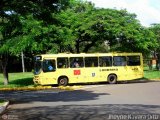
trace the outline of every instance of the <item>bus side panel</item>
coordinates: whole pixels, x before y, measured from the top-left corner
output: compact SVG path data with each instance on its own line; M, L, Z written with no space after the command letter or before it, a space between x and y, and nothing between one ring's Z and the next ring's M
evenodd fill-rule
M57 80L55 79L57 79L56 74L55 72L48 72L44 73L41 73L42 77L40 77L40 81L41 85L48 85L53 84L57 84Z
M127 72L127 67L125 66L120 66L119 67L115 67L111 68L116 71L115 72L113 70L113 74L114 73L117 75L117 81L125 80L128 79Z
M127 66L127 73L128 79L126 80L132 80L136 79L143 78L143 67L141 66Z
M85 68L72 68L72 75L71 79L72 79L76 80L74 81L71 80L72 83L86 83L89 82L88 75L87 77L88 74ZM75 82L75 81L76 81L77 82Z
M143 58L141 53L140 55L136 55L139 56L140 60L139 58L140 64L136 66L127 66L127 71L128 75L126 76L128 76L128 80L132 80L142 78L144 77L143 68Z
M100 73L99 75L100 72L98 67L87 67L89 68L85 68L85 73L88 80L88 82L97 82L101 81L100 78Z
M115 74L117 77L117 81L124 80L126 80L127 79L126 74L127 76L127 71L126 73L127 68L122 66L123 67L108 67L100 68L100 73L99 77L100 75L100 80L103 81L107 81L108 76L112 74Z
M81 83L85 82L83 83L88 82L88 77L87 79L85 68L69 68L67 69L62 69L56 70L59 72L56 74L61 75L58 77L63 76L67 76L69 81L69 83Z

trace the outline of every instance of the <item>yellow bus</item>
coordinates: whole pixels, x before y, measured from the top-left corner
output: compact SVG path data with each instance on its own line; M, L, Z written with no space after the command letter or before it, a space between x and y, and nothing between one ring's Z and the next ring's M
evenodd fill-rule
M103 82L105 81L111 84L113 84L117 82L118 81L131 80L138 79L143 77L143 61L142 54L140 53L99 53L85 54L87 53L73 54L61 53L59 54L49 54L39 55L35 56L34 76L33 80L35 84L46 85L52 85L57 84L60 86L65 86L71 83L82 83L99 82Z

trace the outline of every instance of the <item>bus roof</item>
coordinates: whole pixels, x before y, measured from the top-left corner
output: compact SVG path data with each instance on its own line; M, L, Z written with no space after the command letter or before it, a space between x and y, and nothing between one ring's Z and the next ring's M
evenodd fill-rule
M123 56L128 55L143 55L140 53L123 53L114 52L110 53L81 53L77 54L69 53L65 53L51 54L45 54L37 55L35 56L49 57L88 57L86 56L90 57L94 56L92 57L97 56L119 56L119 55L121 56L125 55Z

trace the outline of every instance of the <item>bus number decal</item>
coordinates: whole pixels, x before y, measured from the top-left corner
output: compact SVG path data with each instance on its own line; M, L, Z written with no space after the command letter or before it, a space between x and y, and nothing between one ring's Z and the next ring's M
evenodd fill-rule
M81 73L81 71L79 70L74 70L74 75L80 75Z
M102 69L102 71L118 71L118 69L116 68L114 69Z
M131 70L138 71L138 68L134 68Z

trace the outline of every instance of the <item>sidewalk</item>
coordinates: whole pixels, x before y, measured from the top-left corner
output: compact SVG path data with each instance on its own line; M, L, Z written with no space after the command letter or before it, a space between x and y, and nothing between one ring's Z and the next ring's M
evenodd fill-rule
M0 115L3 113L8 106L9 105L9 101L5 100L6 102L3 103L5 104L0 105Z

